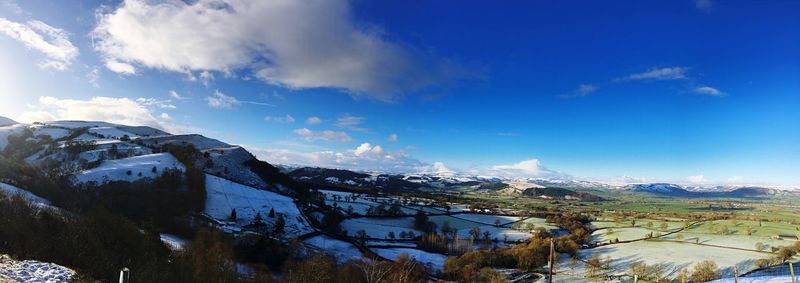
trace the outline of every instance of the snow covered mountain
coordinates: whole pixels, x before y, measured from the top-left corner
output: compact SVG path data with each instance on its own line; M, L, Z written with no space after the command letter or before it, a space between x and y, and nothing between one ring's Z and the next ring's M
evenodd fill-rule
M0 116L0 126L7 126L11 125L18 124L17 122L11 119L6 117Z

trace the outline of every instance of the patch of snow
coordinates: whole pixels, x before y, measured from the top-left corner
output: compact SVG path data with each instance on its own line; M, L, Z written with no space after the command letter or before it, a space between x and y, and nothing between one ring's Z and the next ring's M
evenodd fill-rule
M440 272L443 268L444 263L446 256L441 254L428 252L417 249L409 248L389 248L385 249L381 248L374 248L373 251L382 257L389 259L394 260L402 254L405 253L423 264L429 272L436 273Z
M260 213L264 221L269 224L273 223L278 219L268 217L269 210L273 208L276 214L283 214L286 222L285 229L286 236L295 237L315 231L301 214L292 198L269 191L254 188L211 175L206 175L206 186L207 196L205 208L205 213L215 219L222 221L227 221L231 213L232 209L236 209L237 215L236 225L246 225L252 223L257 213Z
M183 250L183 248L187 245L189 241L178 236L164 233L161 233L160 236L161 241L167 245L170 249L175 250Z
M0 255L0 282L4 278L8 278L15 281L20 282L47 283L71 282L76 275L76 272L68 268L52 263L46 263L32 260L16 261L5 255Z
M304 244L318 251L327 253L335 257L339 263L342 263L354 259L361 258L362 255L358 248L347 242L339 240L323 235L319 235L305 240Z
M30 203L41 206L51 206L49 201L34 194L30 192L8 184L0 183L0 194L5 194L8 196L13 196L18 195Z
M14 135L16 135L22 132L27 126L22 124L18 124L10 126L0 127L0 151L3 150L7 146L8 142L8 137Z
M349 236L355 236L358 230L364 230L367 234L367 238L380 239L387 239L389 232L393 232L396 238L400 239L400 232L411 232L417 236L423 234L419 231L413 228L413 224L414 222L413 217L402 217L400 218L352 218L344 220L340 225L342 230L346 230Z
M102 162L98 167L78 173L76 176L76 182L83 183L94 182L98 184L102 184L114 181L134 181L146 178L154 179L164 172L165 169L175 169L185 171L185 166L169 153L159 153L114 160L107 160ZM156 172L151 171L154 166L156 168Z

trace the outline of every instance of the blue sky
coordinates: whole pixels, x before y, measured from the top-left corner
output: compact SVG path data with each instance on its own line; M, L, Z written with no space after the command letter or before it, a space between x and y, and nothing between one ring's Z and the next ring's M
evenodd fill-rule
M688 184L800 184L800 57L800 1L621 1L611 4L598 1L510 1L498 6L476 1L246 1L242 0L154 1L24 1L0 0L0 114L25 122L53 119L98 119L160 127L173 132L197 132L248 147L261 158L270 162L390 171L440 171L516 177L574 177L612 182L667 181Z

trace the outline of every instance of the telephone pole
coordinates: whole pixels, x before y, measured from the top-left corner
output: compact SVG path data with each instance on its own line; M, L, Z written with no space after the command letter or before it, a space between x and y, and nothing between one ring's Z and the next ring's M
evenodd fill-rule
M554 256L555 252L554 247L554 240L552 237L550 240L550 246L549 265L549 272L548 283L552 283L553 276L553 272L554 260L555 260Z

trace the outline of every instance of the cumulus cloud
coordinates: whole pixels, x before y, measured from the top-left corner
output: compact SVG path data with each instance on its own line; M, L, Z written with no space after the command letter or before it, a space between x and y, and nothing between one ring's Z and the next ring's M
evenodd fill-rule
M288 115L282 116L269 116L265 117L265 121L272 123L285 124L290 124L295 122L295 118L293 116L286 114Z
M306 119L306 124L311 125L317 125L322 123L322 119L316 116L311 116Z
M266 161L272 163L301 166L311 166L318 167L339 168L353 170L359 170L380 171L394 173L419 172L431 167L425 164L401 151L393 152L386 151L379 145L361 144L357 148L340 151L329 151L300 152L284 149L265 149L246 146L248 150L255 154L258 158Z
M319 140L327 141L348 142L352 141L352 139L346 132L326 130L322 131L314 131L307 128L302 128L298 129L294 129L294 133L302 138L307 141L312 142Z
M0 17L0 32L11 38L20 42L30 49L36 50L44 54L47 59L40 63L40 67L49 69L62 70L66 70L79 54L79 50L70 42L68 33L62 29L56 28L39 21L30 21L24 24L11 21L4 18Z
M37 105L33 105L34 109L21 115L21 120L29 123L39 121L66 120L75 120L102 121L127 125L148 126L156 128L169 130L169 125L164 121L159 119L154 116L147 106L138 101L127 98L101 97L94 97L88 100L66 99L61 99L49 96L44 96L39 98Z
M205 97L209 106L215 108L232 108L241 105L241 102L233 96L229 96L217 90L212 96Z
M398 141L398 135L395 133L393 133L388 136L388 140L393 143Z
M557 178L567 176L563 174L549 169L543 166L538 159L530 159L528 160L524 160L514 164L502 165L496 165L491 167L482 174L486 175L509 178Z
M377 27L354 22L348 0L316 1L290 1L272 0L256 1L234 0L162 1L126 0L117 7L98 13L98 23L92 33L95 40L95 47L107 61L185 73L210 71L227 73L238 70L248 70L256 77L268 83L291 88L333 88L382 100L393 100L397 94L431 86L463 75L464 71L451 62L390 39ZM111 70L124 70L127 74L132 68L113 68L109 66Z
M713 96L722 96L725 94L724 93L717 89L709 86L699 86L701 87L694 88L692 91L697 94Z
M642 80L671 80L686 79L687 67L679 67L674 67L654 68L644 72L631 74L627 76L622 78L618 78L617 81Z
M345 115L338 118L334 124L337 127L346 129L354 131L367 131L369 130L361 126L366 120L364 117L354 116L349 114L345 114Z

